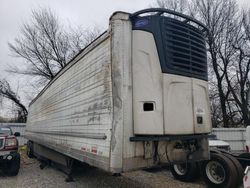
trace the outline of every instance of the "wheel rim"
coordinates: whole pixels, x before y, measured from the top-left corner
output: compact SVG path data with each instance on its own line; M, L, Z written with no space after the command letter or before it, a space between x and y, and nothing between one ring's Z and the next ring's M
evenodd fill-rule
M187 171L187 169L186 164L176 164L173 166L175 171L178 175L185 175Z
M222 166L219 162L215 161L209 161L206 166L206 173L209 180L215 184L219 184L223 183L226 177L225 168L224 170L223 164Z

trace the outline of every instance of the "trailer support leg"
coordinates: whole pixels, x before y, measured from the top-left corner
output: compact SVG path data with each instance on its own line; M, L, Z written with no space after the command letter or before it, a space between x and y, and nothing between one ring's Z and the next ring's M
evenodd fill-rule
M121 173L113 173L113 176L116 177L120 177L121 175Z
M50 162L51 161L43 159L40 161L40 165L39 166L42 171L46 166L49 166Z
M65 180L65 182L73 182L74 180L72 176L73 168L74 159L68 158L66 159L67 167L67 173L66 171L67 176Z

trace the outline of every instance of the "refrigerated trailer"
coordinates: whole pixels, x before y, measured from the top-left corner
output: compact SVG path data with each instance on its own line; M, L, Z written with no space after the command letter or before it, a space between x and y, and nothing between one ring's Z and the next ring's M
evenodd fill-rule
M140 11L133 14L122 12L115 12L110 18L108 30L101 35L72 59L38 95L30 104L26 130L26 136L28 140L28 154L40 156L66 165L69 160L78 160L114 173L118 173L139 168L150 167L160 163L177 163L204 160L209 158L208 135L211 131L211 125L208 92L207 62L205 42L206 27L201 23L190 17L170 10L154 8Z

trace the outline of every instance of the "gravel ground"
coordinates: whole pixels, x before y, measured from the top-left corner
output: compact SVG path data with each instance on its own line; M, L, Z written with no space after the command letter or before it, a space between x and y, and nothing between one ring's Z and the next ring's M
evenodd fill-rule
M45 167L42 171L39 167L39 162L35 159L31 159L27 158L25 154L22 154L21 167L18 176L14 177L7 177L0 173L0 188L60 188L69 188L86 187L91 188L98 187L111 187L109 188L127 187L131 188L138 187L148 187L181 188L201 188L205 187L202 181L198 180L197 182L193 183L185 183L178 181L174 180L171 174L168 170L159 169L155 170L147 171L140 170L136 171L123 173L121 177L115 177L108 173L96 168L92 167L79 167L75 170L73 174L74 182L67 183L65 180L66 175L62 172L58 170L54 167Z

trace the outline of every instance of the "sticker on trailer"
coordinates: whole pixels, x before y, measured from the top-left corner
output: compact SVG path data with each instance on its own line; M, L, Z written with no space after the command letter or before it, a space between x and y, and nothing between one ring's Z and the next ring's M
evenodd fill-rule
M205 114L205 110L202 108L196 108L196 114L199 115L204 115Z
M97 154L97 147L92 147L91 150L91 152Z
M135 22L135 27L137 28L142 27L148 25L149 21L146 19L141 19L143 20L139 20Z
M85 147L81 147L82 152L83 151L86 151L86 148Z

